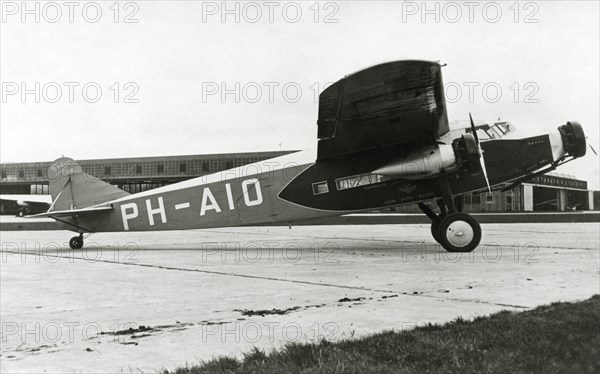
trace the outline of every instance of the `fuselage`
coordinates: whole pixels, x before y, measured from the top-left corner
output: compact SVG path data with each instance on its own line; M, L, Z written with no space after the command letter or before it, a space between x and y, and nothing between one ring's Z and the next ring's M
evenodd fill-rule
M78 230L65 223L65 229L88 232L178 230L283 223L395 206L434 199L442 196L438 180L434 178L419 179L363 177L391 160L357 154L352 157L324 162L315 162L315 151L308 150L228 170L128 196L105 203L114 209L91 216L64 219L67 223L77 219ZM560 139L550 134L527 138L490 140L482 143L490 185L497 185L520 177L551 164L562 156ZM476 175L463 171L447 174L454 195L487 188L482 172Z

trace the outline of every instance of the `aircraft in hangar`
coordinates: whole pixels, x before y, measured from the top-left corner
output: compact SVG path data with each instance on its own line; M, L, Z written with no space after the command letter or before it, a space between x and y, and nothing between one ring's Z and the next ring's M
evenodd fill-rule
M80 233L69 241L72 249L83 248L84 235L99 232L173 230L288 223L300 220L387 208L405 204L418 203L421 209L431 220L431 235L448 252L471 252L481 241L481 227L472 216L457 209L454 197L468 192L489 190L510 184L509 189L527 179L547 172L586 153L586 140L581 125L576 122L567 122L552 133L514 140L513 126L508 123L478 126L470 118L471 128L450 132L440 66L438 62L409 60L384 63L348 75L320 93L317 127L318 144L315 150L307 150L134 194L130 194L83 172L79 164L70 158L59 158L48 170L51 205L46 213L30 217L52 217L65 228ZM439 207L439 215L427 204L435 201Z

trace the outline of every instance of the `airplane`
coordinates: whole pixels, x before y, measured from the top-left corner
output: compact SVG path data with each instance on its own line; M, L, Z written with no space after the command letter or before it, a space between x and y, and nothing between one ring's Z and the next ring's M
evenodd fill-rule
M470 192L512 187L586 154L586 139L581 124L571 121L548 134L518 139L506 138L512 127L503 121L493 130L495 135L482 140L479 136L495 125L477 128L469 113L471 128L458 132L450 132L440 63L420 60L401 60L376 65L346 76L324 90L319 97L316 149L302 151L134 194L130 194L83 172L79 164L70 158L59 158L48 168L49 189L53 201L47 212L29 217L51 217L66 229L79 233L69 241L71 249L82 249L86 233L195 229L237 226L252 226L277 223L290 224L295 221L374 210L416 203L431 220L431 235L444 249L451 252L471 252L480 244L482 228L473 217L457 208L454 197ZM436 201L440 212L436 214L430 205Z
M23 217L26 215L47 212L51 204L51 197L47 195L4 195L0 194L0 203L12 205L10 209L16 211L16 216Z

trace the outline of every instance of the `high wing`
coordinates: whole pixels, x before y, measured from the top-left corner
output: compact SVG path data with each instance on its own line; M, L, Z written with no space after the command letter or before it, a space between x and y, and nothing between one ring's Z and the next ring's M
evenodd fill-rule
M365 69L345 77L322 92L319 99L318 132L318 150L317 161L361 151L393 149L400 148L406 151L418 147L435 144L436 139L449 131L449 127L440 64L436 62L409 60L385 63Z

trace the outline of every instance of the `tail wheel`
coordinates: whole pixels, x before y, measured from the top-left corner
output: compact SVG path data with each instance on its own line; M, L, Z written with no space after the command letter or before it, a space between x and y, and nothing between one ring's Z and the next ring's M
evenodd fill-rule
M441 244L443 248L450 252L471 252L478 246L481 240L481 228L478 222L471 216L465 213L451 213L443 218L440 222L437 231L437 238L434 234L434 238ZM432 224L432 234L433 232L433 226L436 224Z
M70 239L69 244L72 250L73 249L80 249L82 248L84 243L83 238L82 236L75 236Z

